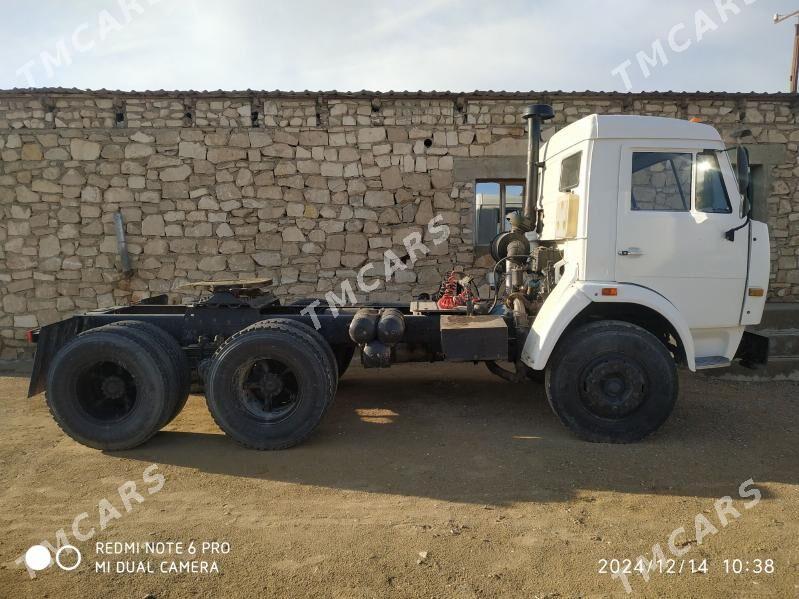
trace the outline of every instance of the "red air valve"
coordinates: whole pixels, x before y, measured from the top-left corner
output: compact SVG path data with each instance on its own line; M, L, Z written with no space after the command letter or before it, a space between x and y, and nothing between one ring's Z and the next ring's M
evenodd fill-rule
M451 310L460 306L465 306L470 299L476 303L479 299L476 293L470 289L471 277L465 277L461 278L462 272L453 270L449 274L447 278L442 284L439 293L439 298L436 305L442 310Z

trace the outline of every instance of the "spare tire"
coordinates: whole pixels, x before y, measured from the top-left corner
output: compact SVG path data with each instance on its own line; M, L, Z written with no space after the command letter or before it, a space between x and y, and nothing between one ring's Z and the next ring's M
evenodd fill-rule
M46 402L56 422L67 435L82 444L101 450L119 450L133 448L145 442L159 430L169 401L163 366L147 345L135 338L107 330L92 330L73 339L57 352L48 371L46 390Z

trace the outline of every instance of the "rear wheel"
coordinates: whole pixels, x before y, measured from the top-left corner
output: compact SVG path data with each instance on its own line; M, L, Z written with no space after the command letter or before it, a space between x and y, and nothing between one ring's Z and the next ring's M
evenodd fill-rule
M169 395L162 366L146 345L132 336L125 336L106 330L93 330L79 336L68 343L57 353L48 372L46 402L56 422L70 437L83 444L97 449L110 450L128 449L142 444L160 429L161 420L169 402Z
M621 321L603 321L579 327L560 342L547 367L545 384L549 402L553 410L563 423L582 439L595 442L625 443L639 440L658 429L669 416L675 404L678 392L678 381L675 363L670 353L656 337L641 327Z
M152 334L147 327L141 328L142 323L135 321L120 321L89 330L81 335L86 335L98 331L107 331L136 341L146 348L146 351L158 362L158 370L153 372L163 379L167 394L167 399L161 415L159 429L163 427L170 419L181 399L181 383L177 367L166 350L159 341L157 337Z
M189 364L185 354L175 338L164 330L153 324L141 321L128 320L111 323L106 328L118 327L124 329L132 329L147 335L150 339L158 344L160 350L165 352L172 366L175 380L174 395L171 409L166 415L164 426L172 421L180 412L186 404L191 389L191 374Z
M316 344L320 350L324 352L327 357L326 365L330 368L329 373L330 379L333 383L332 393L334 396L337 390L339 371L337 367L338 358L330 344L312 327L300 321L286 318L272 318L267 321L263 321L252 326L256 327L264 322L269 322L271 327L279 326L292 328L304 336L309 343Z
M230 338L217 350L209 368L206 383L206 396L210 412L222 430L241 444L255 449L282 449L298 444L311 434L332 402L335 392L335 365L329 354L313 335L292 323L270 320L257 323L244 329Z

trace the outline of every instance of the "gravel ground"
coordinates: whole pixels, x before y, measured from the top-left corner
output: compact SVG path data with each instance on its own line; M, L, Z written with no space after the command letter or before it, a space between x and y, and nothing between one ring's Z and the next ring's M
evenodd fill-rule
M167 429L137 450L107 454L86 448L67 438L52 421L41 396L25 400L26 379L0 377L0 516L4 533L0 541L0 597L166 598L191 597L523 597L628 596L621 581L601 572L602 560L648 558L657 543L670 558L669 537L676 528L674 547L684 554L645 579L634 571L628 577L634 596L707 597L754 596L799 597L799 414L799 384L787 382L742 383L686 374L676 412L662 430L642 443L623 446L586 444L572 437L549 411L541 386L508 384L472 365L409 365L378 372L354 368L342 379L336 403L315 435L299 448L273 453L244 450L223 436L211 420L202 398L192 397L183 413ZM16 561L30 546L45 540L54 543L61 527L84 558L74 572L51 567L32 579ZM113 553L113 542L183 542L180 554ZM142 502L128 491L128 511L118 487L132 480ZM118 562L131 568L151 566L155 573L115 573ZM191 565L220 572L160 572ZM691 559L695 568L707 564L707 572L691 573ZM724 559L734 568L742 573L725 573ZM63 555L66 566L75 560L69 552ZM107 561L111 572L94 571ZM199 553L187 553L193 541Z

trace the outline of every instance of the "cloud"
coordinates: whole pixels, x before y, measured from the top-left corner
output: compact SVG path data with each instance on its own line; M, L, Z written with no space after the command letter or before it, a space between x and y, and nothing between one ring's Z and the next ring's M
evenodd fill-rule
M15 71L30 60L37 85L132 89L336 89L539 90L624 90L623 82L610 71L626 59L636 65L636 52L650 52L653 41L665 40L671 27L684 21L689 32L697 8L716 16L714 0L567 2L556 3L539 0L511 0L489 3L476 0L430 0L426 2L345 0L304 0L263 2L202 0L123 0L127 5L139 4L143 15L133 9L130 22L99 40L98 16L104 9L122 23L124 13L118 0L85 0L74 2L9 0L0 29L6 50L0 73L0 87L25 86L27 81ZM669 52L667 65L658 65L647 79L632 69L634 89L778 91L785 88L790 60L792 27L771 25L771 13L793 8L791 0L762 1L746 7L743 0L733 0L742 11L682 53ZM54 69L50 78L40 59L42 51L54 54L60 39L70 43L75 28L83 22L91 27L80 36L98 41L90 52L72 52L70 63Z

